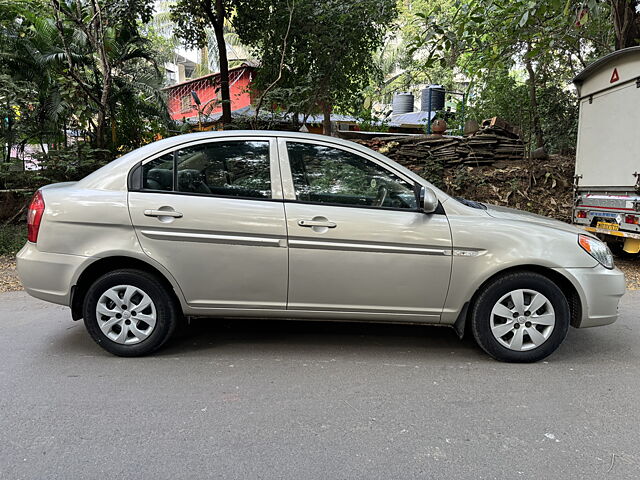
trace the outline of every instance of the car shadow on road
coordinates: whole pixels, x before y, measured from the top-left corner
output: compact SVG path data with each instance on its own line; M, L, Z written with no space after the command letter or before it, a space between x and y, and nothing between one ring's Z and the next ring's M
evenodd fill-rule
M461 341L452 328L435 326L392 324L378 324L355 322L323 322L295 320L245 319L194 319L187 325L180 328L175 338L156 355L196 354L235 345L242 346L243 350L258 349L264 352L267 348L275 353L319 351L333 352L358 351L375 352L400 350L438 355L454 352L460 353L475 360L484 356L471 338L467 336Z
M320 355L355 355L365 360L378 356L423 360L450 358L458 362L494 362L476 345L472 335L467 333L461 341L452 328L420 325L325 322L294 320L247 319L195 319L178 329L174 338L152 356L159 357L204 357L221 354L227 356L236 354L245 356L252 352L275 355L294 355L314 353ZM623 361L636 355L637 333L627 325L615 324L607 327L592 329L570 329L567 339L548 361L555 363L578 364L584 365L613 360ZM112 356L94 344L81 323L75 323L58 332L51 344L52 354Z

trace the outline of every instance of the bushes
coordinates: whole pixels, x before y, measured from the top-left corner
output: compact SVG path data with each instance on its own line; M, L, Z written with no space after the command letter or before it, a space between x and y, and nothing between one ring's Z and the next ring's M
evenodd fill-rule
M13 256L20 250L27 240L27 230L25 224L19 225L0 225L0 255L6 255Z
M66 148L62 148L55 150L51 150L45 155L40 155L39 161L44 170L39 171L44 184L68 181L75 181L80 179L111 161L114 157L109 150L93 148L89 145L85 143L80 143Z
M38 188L47 184L68 181L75 181L80 179L111 161L114 157L109 150L91 148L87 143L79 143L66 148L52 149L46 154L40 154L33 155L41 168L37 170L24 170L21 162L10 162L0 163L0 190L9 190L26 189L34 191Z

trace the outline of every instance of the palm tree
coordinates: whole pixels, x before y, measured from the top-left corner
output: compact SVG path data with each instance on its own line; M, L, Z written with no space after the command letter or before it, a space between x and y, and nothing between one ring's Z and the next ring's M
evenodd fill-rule
M75 0L64 4L53 1L50 7L33 8L40 2L31 2L27 5L19 4L16 11L19 20L14 27L14 35L3 35L0 55L12 77L37 84L38 97L33 106L38 122L33 125L40 135L40 140L63 133L70 122L91 132L92 143L100 149L109 146L114 150L118 144L118 119L124 117L119 113L124 110L139 120L142 112L157 119L165 117L164 99L160 91L162 75L158 67L150 40L140 35L137 24L118 11L110 10L98 0L87 2Z

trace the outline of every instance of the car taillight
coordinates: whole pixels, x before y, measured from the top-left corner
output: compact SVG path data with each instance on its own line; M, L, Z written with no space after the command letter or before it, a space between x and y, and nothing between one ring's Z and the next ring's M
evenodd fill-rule
M37 242L38 234L42 217L45 209L45 205L43 197L39 189L34 195L29 206L27 217L28 241L35 243Z
M634 215L626 215L625 218L625 223L629 224L633 224L638 225L639 223L639 217Z
M587 212L583 210L578 210L576 213L576 217L579 218L587 218Z

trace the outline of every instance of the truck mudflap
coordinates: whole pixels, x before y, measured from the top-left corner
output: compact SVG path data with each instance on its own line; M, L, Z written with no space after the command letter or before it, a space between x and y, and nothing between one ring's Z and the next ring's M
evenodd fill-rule
M605 237L605 241L607 236L614 237L618 239L624 239L624 243L623 250L629 253L636 253L640 252L640 234L629 232L611 230L588 226L580 226L585 230L591 233L598 234Z

